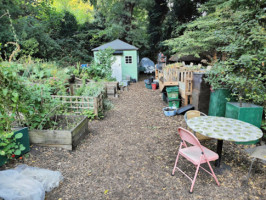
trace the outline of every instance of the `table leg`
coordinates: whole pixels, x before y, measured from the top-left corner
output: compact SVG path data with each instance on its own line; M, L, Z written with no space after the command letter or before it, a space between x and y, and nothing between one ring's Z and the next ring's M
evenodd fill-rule
M218 158L215 162L215 166L217 167L220 167L221 158L222 156L222 152L223 140L217 140L217 153L219 156L219 160Z

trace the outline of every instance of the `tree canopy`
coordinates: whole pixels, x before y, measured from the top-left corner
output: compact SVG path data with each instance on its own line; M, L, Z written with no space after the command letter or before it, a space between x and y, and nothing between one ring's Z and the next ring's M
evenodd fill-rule
M20 47L21 51L17 51L12 58L13 60L29 56L44 60L53 60L61 63L90 62L92 55L91 49L104 43L109 42L115 39L120 39L138 47L141 56L149 56L155 60L156 55L160 49L167 50L161 43L165 40L181 34L176 32L176 28L185 29L185 24L197 18L201 13L196 9L205 0L123 0L37 0L39 1L27 0L22 1L16 0L0 0L0 21L1 25L0 29L1 59L8 60L16 47L7 42L16 42Z

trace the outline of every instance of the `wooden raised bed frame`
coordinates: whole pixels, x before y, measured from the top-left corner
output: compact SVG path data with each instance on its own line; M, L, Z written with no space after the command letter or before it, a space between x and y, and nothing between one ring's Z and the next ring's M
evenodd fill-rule
M82 113L82 111L87 110L91 110L94 112L95 116L97 116L99 115L99 111L103 110L103 94L101 94L96 97L92 97L76 96L66 96L52 95L51 94L52 98L58 99L60 100L62 104L67 104L69 109L75 113L78 114Z
M70 130L30 130L29 133L30 143L40 145L42 146L57 147L63 148L69 150L73 150L73 147L76 147L83 138L89 133L88 128L88 118L84 116L66 116L69 117L79 117L82 119L81 120L75 127Z

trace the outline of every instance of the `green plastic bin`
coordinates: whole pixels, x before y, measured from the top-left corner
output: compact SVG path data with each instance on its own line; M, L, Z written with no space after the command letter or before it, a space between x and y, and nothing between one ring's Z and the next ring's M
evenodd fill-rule
M179 95L179 88L177 86L173 86L171 87L166 87L167 95L169 100L174 100L178 99Z
M177 100L169 100L169 107L174 107L179 108L180 106L180 99L175 99Z
M226 103L229 101L226 99L231 97L231 93L230 90L226 89L217 89L213 92L211 92L208 115L211 116L216 116L225 117Z

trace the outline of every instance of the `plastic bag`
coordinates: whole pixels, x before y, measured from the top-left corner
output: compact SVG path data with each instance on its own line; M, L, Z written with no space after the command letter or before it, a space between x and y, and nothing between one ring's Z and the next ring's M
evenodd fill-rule
M56 187L58 187L60 182L64 179L63 178L62 174L58 171L53 171L45 169L38 168L36 167L32 167L25 165L20 165L15 169L21 173L21 174L34 179L40 182L44 188L45 192L49 192Z
M142 58L140 63L141 67L144 67L145 69L145 71L143 72L147 73L151 73L155 71L155 67L154 62L149 59L150 58L145 57L143 58Z
M1 197L6 200L43 200L45 197L45 191L41 183L33 179L26 176L24 176L17 171L15 170L7 170L5 171L1 171L0 174L0 197Z
M26 165L21 165L17 167L18 168L2 171L0 171L0 197L6 200L44 200L46 191L48 192L59 185L60 181L62 181L63 177L60 172L37 168L38 167L30 167Z

